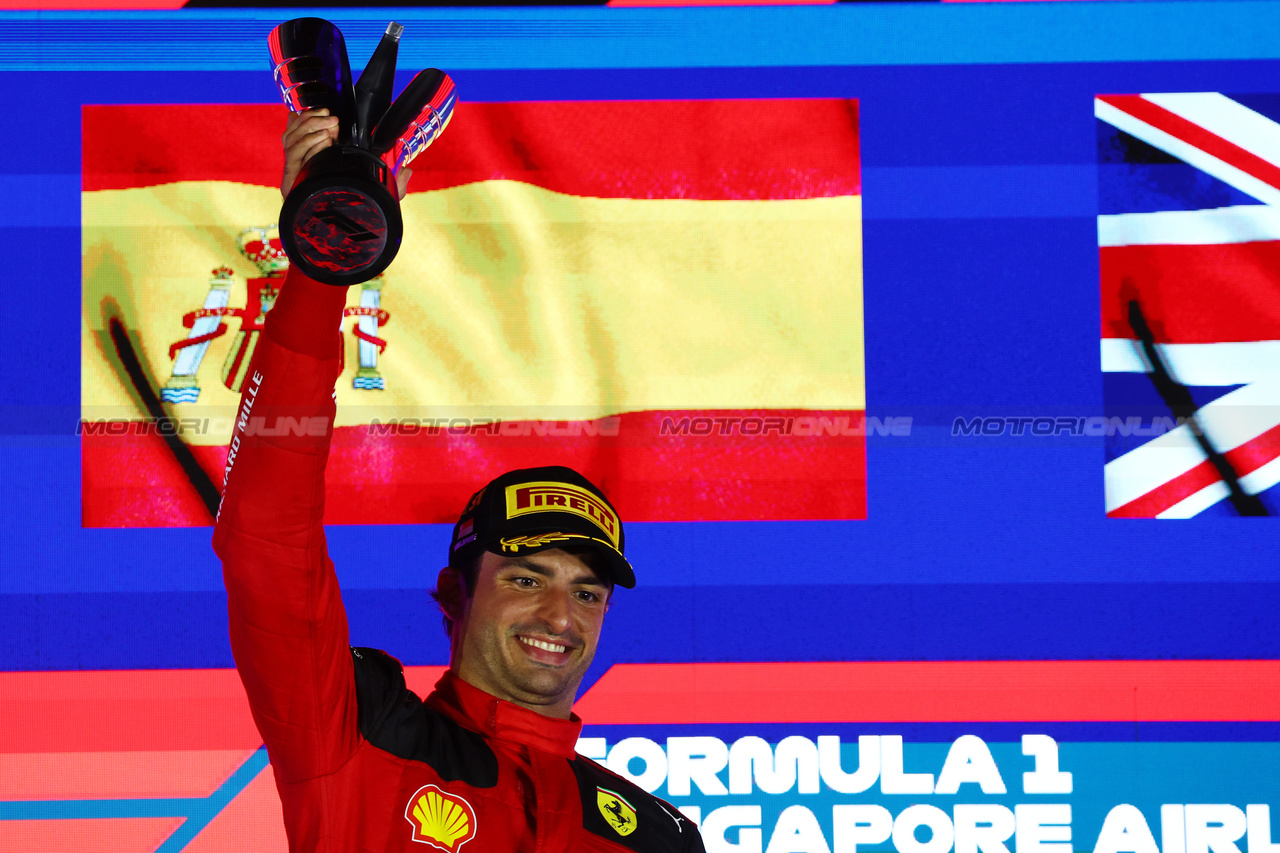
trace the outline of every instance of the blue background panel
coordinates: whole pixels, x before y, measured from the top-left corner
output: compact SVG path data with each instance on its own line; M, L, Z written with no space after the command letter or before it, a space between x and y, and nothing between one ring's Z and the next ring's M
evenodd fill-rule
M1107 521L1102 514L1102 438L950 436L956 417L1041 414L1082 416L1103 413L1097 350L1097 125L1090 105L1097 92L1204 90L1265 92L1280 69L1275 61L1030 63L909 64L906 55L896 65L508 70L466 67L456 73L464 95L474 100L855 96L860 102L864 180L865 326L869 415L913 418L912 435L868 439L868 521L635 525L630 539L643 588L628 596L636 605L708 586L749 608L754 586L849 585L851 590L923 584L1130 584L1149 585L1149 612L1196 613L1202 592L1188 583L1275 583L1280 577L1268 529L1220 518L1191 526ZM276 97L265 71L8 71L3 89L36 114L32 155L7 160L0 182L20 195L36 192L36 221L23 223L16 278L39 281L39 347L11 337L23 350L0 375L0 476L9 499L0 511L5 607L28 621L43 610L23 595L171 594L217 592L221 576L205 530L84 530L79 527L79 453L73 434L79 394L78 116L82 103L266 102ZM796 625L788 652L771 657L1119 657L1160 652L1148 631L1085 633L1072 642L1040 636L1032 618L946 645L922 641L918 632L886 628L874 640L819 644L846 616L825 609ZM13 644L0 665L12 669L119 665L226 665L225 636L214 607L189 603L188 641L168 649L147 605L104 607L111 636L156 637L150 652L79 648L93 633L45 629ZM349 591L421 589L433 580L438 560L422 566L419 554L444 554L445 528L429 527L334 528L329 541ZM1241 627L1198 640L1176 639L1168 655L1269 656L1268 644ZM425 628L411 627L420 608L390 594L382 606L404 614L385 645L412 660L438 660L439 647L420 657L399 639L437 633L428 607ZM610 638L622 648L641 643L644 619L627 620L624 596ZM707 631L696 654L672 642L672 660L716 653L715 633ZM911 610L889 610L883 624L912 627ZM384 558L372 567L361 556L375 540ZM92 623L94 604L68 605ZM815 19L794 9L799 33Z

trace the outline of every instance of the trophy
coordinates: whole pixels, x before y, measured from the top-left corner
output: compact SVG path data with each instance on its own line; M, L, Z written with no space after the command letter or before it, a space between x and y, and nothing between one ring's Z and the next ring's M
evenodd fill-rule
M275 79L285 104L294 112L323 107L339 120L337 141L308 160L284 201L279 220L280 239L291 262L316 281L341 286L367 281L383 271L397 255L403 231L397 188L398 172L441 134L451 118L457 92L449 75L436 69L422 70L393 101L393 79L402 25L391 22L358 81L353 84L343 35L335 25L320 18L299 18L279 24L268 37Z

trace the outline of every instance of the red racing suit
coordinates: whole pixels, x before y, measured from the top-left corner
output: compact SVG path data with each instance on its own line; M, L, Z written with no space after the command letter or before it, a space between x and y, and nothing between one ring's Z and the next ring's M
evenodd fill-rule
M574 751L582 721L554 719L498 699L447 673L424 701L407 689L400 663L382 652L349 647L347 621L323 528L324 474L335 412L334 385L340 372L341 318L346 289L318 284L291 271L272 312L246 378L228 458L222 502L212 542L224 568L233 652L255 720L271 757L291 851L442 851L472 853L587 851L703 851L697 828L674 808Z

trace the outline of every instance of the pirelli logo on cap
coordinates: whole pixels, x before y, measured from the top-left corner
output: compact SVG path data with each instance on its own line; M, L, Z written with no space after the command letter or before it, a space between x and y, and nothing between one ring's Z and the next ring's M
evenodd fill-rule
M619 543L619 522L611 509L599 498L584 488L561 482L530 482L506 487L506 515L508 519L527 514L551 511L570 513L587 519L603 532L608 541L616 549Z

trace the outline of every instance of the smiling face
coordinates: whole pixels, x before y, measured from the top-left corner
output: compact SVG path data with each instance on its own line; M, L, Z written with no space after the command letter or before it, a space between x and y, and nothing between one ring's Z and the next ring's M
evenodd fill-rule
M555 548L520 557L505 557L487 552L481 558L471 596L462 594L460 581L450 568L441 572L442 604L453 621L451 667L461 679L495 696L552 717L569 718L577 688L593 658L608 605L609 585L578 556Z

